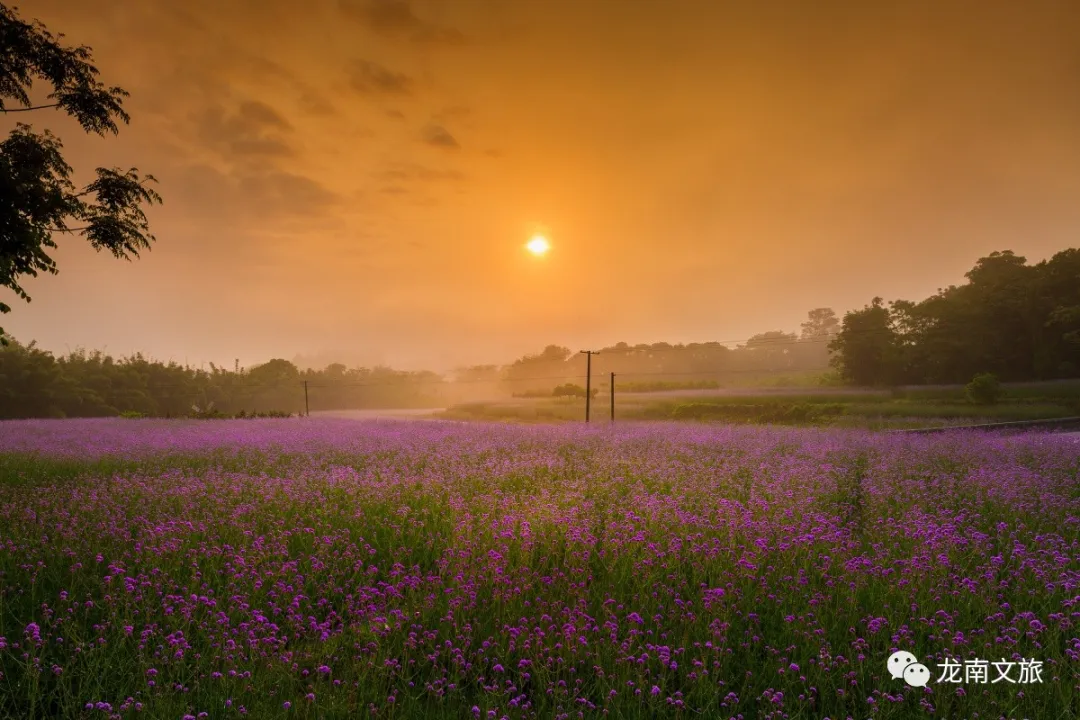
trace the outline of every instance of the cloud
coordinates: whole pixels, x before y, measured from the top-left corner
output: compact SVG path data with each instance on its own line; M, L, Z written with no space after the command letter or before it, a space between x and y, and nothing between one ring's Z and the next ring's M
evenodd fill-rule
M279 139L269 138L256 138L254 139L239 139L231 141L228 146L232 154L239 156L287 157L293 154L293 149Z
M292 125L281 116L276 110L264 103L257 101L243 101L240 106L238 116L250 124L266 127L273 127L285 130L292 130Z
M142 87L127 82L123 85L137 94L141 105L150 107L160 115L175 115L175 107L185 103L193 107L218 102L233 95L237 88L257 88L261 96L279 98L283 104L296 105L302 115L330 115L336 110L323 93L304 77L305 63L282 61L280 53L251 50L243 40L246 34L259 32L241 15L243 2L228 4L194 1L190 3L144 3L116 0L116 5L128 5L148 14L145 31L122 45L129 49L133 75L142 78ZM274 13L279 23L287 23L287 9L280 8L285 15ZM325 83L307 68L309 77L325 89ZM296 13L303 12L297 4Z
M293 155L293 150L282 136L293 131L292 125L269 105L255 101L243 101L235 112L229 113L219 104L209 107L197 120L196 132L200 140L223 156L231 158L244 157L283 157Z
M455 29L428 25L420 29L412 35L411 39L415 42L420 43L455 45L463 44L465 40L464 35L459 31Z
M468 118L473 113L472 108L460 104L447 106L439 113L434 116L437 121Z
M318 182L310 178L285 171L273 171L240 176L238 182L239 189L253 199L258 199L261 208L276 207L279 211L296 215L317 215L338 202L339 196Z
M339 0L339 9L345 16L363 25L375 33L388 37L407 38L419 43L456 45L464 42L464 36L456 29L426 22L414 14L407 0Z
M464 174L456 170L438 170L411 163L399 163L377 174L380 179L402 182L417 181L421 182L444 181L458 181L466 179Z
M428 144L438 147L450 149L456 149L460 148L460 144L443 126L436 124L430 124L423 130L423 140Z
M301 91L298 101L303 112L312 115L323 116L335 114L336 111L333 105L324 97L319 93L309 88Z
M349 78L350 84L354 90L367 94L403 95L409 94L411 90L412 78L402 73L394 72L379 64L370 61L358 60L352 63L349 69Z
M241 170L230 172L204 164L193 164L170 171L171 197L178 202L177 210L184 215L195 213L203 220L210 218L220 224L226 221L250 227L253 222L292 217L312 218L320 215L340 201L339 196L316 180L284 170Z

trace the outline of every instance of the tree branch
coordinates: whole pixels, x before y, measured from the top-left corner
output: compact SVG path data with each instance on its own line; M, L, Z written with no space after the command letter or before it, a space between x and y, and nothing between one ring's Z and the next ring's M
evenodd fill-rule
M55 108L59 106L59 103L53 103L44 105L34 106L23 108L14 108L10 109L6 108L2 109L3 113L23 112L38 110L42 109Z

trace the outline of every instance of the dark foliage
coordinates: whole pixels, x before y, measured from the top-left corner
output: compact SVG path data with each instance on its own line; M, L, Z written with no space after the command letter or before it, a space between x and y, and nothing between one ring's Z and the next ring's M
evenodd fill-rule
M308 384L311 411L399 407L435 407L440 401L438 375L397 371L387 368L346 369L341 365L332 365L321 371L300 370L289 361L277 359L241 372L230 372L211 364L210 371L149 360L140 354L119 360L99 352L76 351L58 358L31 343L25 346L13 340L0 350L0 419L25 418L118 416L135 417L246 417L285 417L305 411L304 381Z
M996 252L979 260L967 276L967 284L947 288L920 302L896 301L886 306L879 297L862 310L849 312L844 318L841 330L832 343L834 363L846 380L863 385L966 383L979 373L991 373L1003 382L1073 378L1080 375L1080 249L1067 249L1033 266L1010 251Z
M965 387L966 395L970 402L981 405L993 405L998 403L1004 394L1004 389L996 376L990 373L980 373Z
M71 181L72 168L64 161L61 142L48 130L39 133L21 122L0 145L0 286L12 290L21 300L30 300L19 278L37 276L39 272L57 273L56 263L48 252L57 247L54 237L59 234L81 235L97 250L104 250L121 259L134 259L154 241L143 207L162 202L160 197L149 185L156 180L150 175L140 175L137 169L97 168L95 180L79 189ZM102 84L89 47L66 47L39 22L27 23L12 9L0 3L0 113L14 113L58 109L75 118L86 132L100 135L117 134L120 124L131 120L123 108L124 90ZM29 91L36 80L52 87L48 103L33 106ZM0 313L10 312L10 306L0 302ZM0 343L7 342L0 327Z
M554 397L581 398L585 398L587 394L586 389L582 386L571 383L568 383L555 387L550 395ZM588 394L594 398L598 395L598 389L591 389Z

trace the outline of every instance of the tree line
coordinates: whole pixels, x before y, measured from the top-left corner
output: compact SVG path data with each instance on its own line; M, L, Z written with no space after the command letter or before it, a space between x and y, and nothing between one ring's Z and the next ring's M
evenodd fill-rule
M568 379L580 383L585 371L584 360L567 349L552 344L539 354L527 355L510 364L473 366L445 375L429 371L404 371L382 366L349 368L338 362L321 369L302 369L292 362L279 358L248 369L227 369L211 363L209 370L149 359L141 353L118 359L102 352L79 349L57 357L32 343L22 344L10 337L8 346L0 348L0 418L113 416L123 414L169 417L215 414L286 412L380 408L435 408L488 393L504 397L539 390L549 396ZM839 323L832 310L810 313L819 320L805 323L801 342L795 335L776 331L756 336L735 350L719 343L630 345L623 343L605 349L607 366L594 360L593 375L609 372L605 367L683 381L686 369L711 378L723 377L725 372L743 367L766 373L802 367L825 368L825 340Z
M995 252L980 259L966 275L967 283L948 287L919 302L897 300L887 303L879 296L862 309L845 314L839 332L831 343L832 363L845 381L859 385L937 384L968 383L977 374L990 373L1002 381L1026 381L1074 378L1080 375L1080 249L1068 249L1032 266L1012 251Z
M648 390L676 384L692 387L717 387L737 379L834 368L846 383L863 386L966 383L979 374L988 373L1007 382L1076 377L1080 372L1080 250L1069 249L1033 266L1009 250L978 259L965 284L947 288L920 302L874 300L864 308L846 313L841 321L828 307L811 310L799 333L778 331L763 332L731 348L722 342L629 344L622 342L600 349L593 359L594 387L607 392L603 377L614 371L624 390ZM285 359L275 359L247 370L230 370L210 364L210 370L151 360L140 354L118 360L99 351L78 350L59 357L34 345L14 342L0 350L0 418L108 416L129 413L175 418L213 410L228 414L377 408L438 407L486 392L503 397L551 392L571 380L579 384L585 373L585 357L557 344L504 365L477 365L445 375L429 371L402 371L387 367L349 368L337 362L322 369L302 369Z
M644 388L648 386L677 385L692 387L707 384L714 386L775 376L779 374L826 371L829 367L828 343L838 330L840 322L832 308L819 308L810 311L799 333L774 330L757 334L734 346L719 341L681 344L663 342L635 344L621 342L598 349L592 360L592 373L602 377L614 371L620 387ZM507 366L479 366L464 369L458 377L472 381L482 378L511 385L516 392L540 391L553 388L552 379L585 377L586 356L559 345L548 345L542 352L521 357Z
M349 369L338 363L321 370L301 370L288 360L276 359L244 371L227 370L210 363L210 370L152 360L140 354L118 360L99 351L76 350L59 358L31 343L24 345L12 339L6 347L0 348L0 418L92 417L131 414L160 417L180 417L222 413L227 415L276 412L301 413L307 408L325 410L401 407L432 407L438 400L440 377L436 373L400 371L385 367Z

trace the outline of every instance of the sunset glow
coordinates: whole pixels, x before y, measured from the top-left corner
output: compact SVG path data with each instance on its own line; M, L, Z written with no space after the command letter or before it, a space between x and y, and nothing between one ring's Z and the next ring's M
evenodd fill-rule
M536 256L544 256L550 249L550 244L547 239L542 236L536 235L525 245L529 252Z
M23 16L92 49L102 83L127 90L132 121L106 142L53 106L32 112L8 99L4 138L18 120L57 134L80 182L101 165L153 173L164 202L148 213L156 244L137 263L119 262L62 233L57 275L23 276L30 304L0 286L1 327L17 339L59 354L77 346L234 368L281 358L313 364L451 371L460 366L503 364L549 345L742 340L768 330L799 331L808 309L832 307L840 318L875 297L918 299L961 280L976 258L1007 248L1034 263L1050 258L1080 220L1080 105L1075 100L1080 2L984 3L779 3L436 0L360 0L150 3L133 0L15 0ZM304 293L281 292L298 281Z
M0 0L0 380L0 539L0 718L398 718L536 720L551 718L1078 718L1080 502L1080 101L1080 0L948 2L617 0L82 0Z

